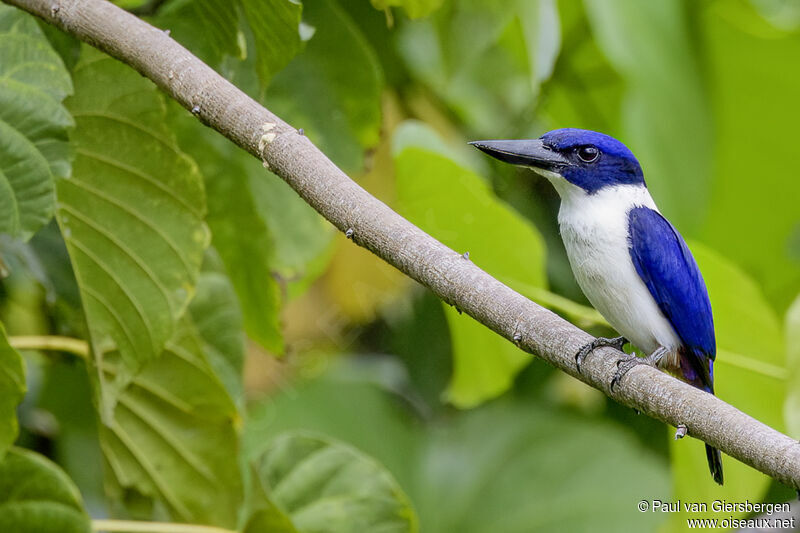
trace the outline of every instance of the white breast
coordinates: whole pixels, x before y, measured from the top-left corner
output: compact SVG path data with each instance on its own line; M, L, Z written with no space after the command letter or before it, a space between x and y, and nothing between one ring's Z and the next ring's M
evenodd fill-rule
M569 260L578 283L591 303L617 331L649 355L660 346L667 348L673 356L666 364L674 364L674 355L681 342L636 271L629 253L628 228L628 213L632 207L641 206L657 209L647 189L640 185L622 185L605 188L591 195L562 179L553 181L562 197L559 219L559 223Z

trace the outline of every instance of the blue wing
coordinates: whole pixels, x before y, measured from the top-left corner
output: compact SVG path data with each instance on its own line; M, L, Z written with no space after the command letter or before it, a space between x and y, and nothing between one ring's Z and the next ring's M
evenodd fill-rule
M716 349L712 311L704 281L695 261L684 241L675 228L660 213L645 207L634 207L629 213L629 250L634 266L661 310L684 345L681 351L681 369L685 379L696 386L713 392L713 365Z

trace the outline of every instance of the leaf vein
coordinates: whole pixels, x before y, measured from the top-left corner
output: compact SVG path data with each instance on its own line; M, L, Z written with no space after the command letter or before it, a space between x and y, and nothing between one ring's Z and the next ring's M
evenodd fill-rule
M122 170L140 178L161 190L173 199L177 203L181 205L198 218L203 218L202 212L188 202L175 191L158 180L136 168L121 162L92 151L80 147L76 149L76 153L93 159L99 162Z
M151 229L155 233L165 242L178 258L188 272L192 270L188 258L183 255L176 243L172 240L170 236L154 224L138 211L125 203L79 179L74 178L69 181L99 198L121 209L140 221L144 225Z
M191 414L192 410L192 406L188 403L184 402L178 397L173 395L161 388L153 385L142 379L138 374L133 379L131 384L136 386L145 391L162 400L176 409L187 414ZM107 372L113 376L117 376L119 371L116 365L109 363L103 364L103 371Z
M174 142L156 131L143 126L139 123L124 116L106 111L89 111L85 112L74 112L72 117L79 118L100 118L121 123L122 124L145 133L162 144L172 152L178 153L178 150ZM127 94L123 96L129 96Z
M159 353L151 330L152 326L142 308L141 304L106 263L98 257L84 244L74 237L70 237L68 241L83 253L108 275L111 280L118 286L132 304L144 326L154 354ZM86 289L88 285L84 284L83 288Z
M193 470L212 485L219 484L219 480L203 465L201 460L184 448L181 444L170 437L170 431L160 427L154 422L149 420L136 403L129 401L124 395L119 398L120 404L125 406L134 415L141 420L144 424L152 429L153 433L161 439L181 457L188 465Z
M135 442L119 423L114 421L110 428L121 442L130 452L148 475L164 498L171 505L177 510L183 520L189 520L191 513L183 504L177 496L171 491L169 483L160 477L156 468L147 460L146 455L141 450L136 447Z
M125 322L121 320L121 318L113 307L108 302L105 298L91 287L85 284L81 284L85 293L99 303L112 317L117 323L132 346L135 346L132 333L128 329Z

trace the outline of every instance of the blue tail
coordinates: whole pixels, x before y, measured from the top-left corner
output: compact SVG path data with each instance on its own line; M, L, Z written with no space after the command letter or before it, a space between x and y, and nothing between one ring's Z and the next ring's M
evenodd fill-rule
M702 390L714 394L713 366L713 360L705 355L692 350L682 350L680 353L680 363L681 377L688 383ZM720 451L707 444L705 445L708 465L713 478L719 485L723 485L724 480L722 463Z

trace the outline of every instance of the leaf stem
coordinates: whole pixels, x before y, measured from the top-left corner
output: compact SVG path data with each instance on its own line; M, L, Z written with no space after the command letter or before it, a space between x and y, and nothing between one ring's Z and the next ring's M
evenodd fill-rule
M183 524L160 522L152 522L125 520L96 519L92 521L92 530L98 532L102 531L109 532L161 533L237 533L232 530L211 526L188 524Z
M59 336L10 336L8 341L12 347L19 350L47 350L67 352L87 360L89 354L89 347L87 342L82 340L69 337Z

